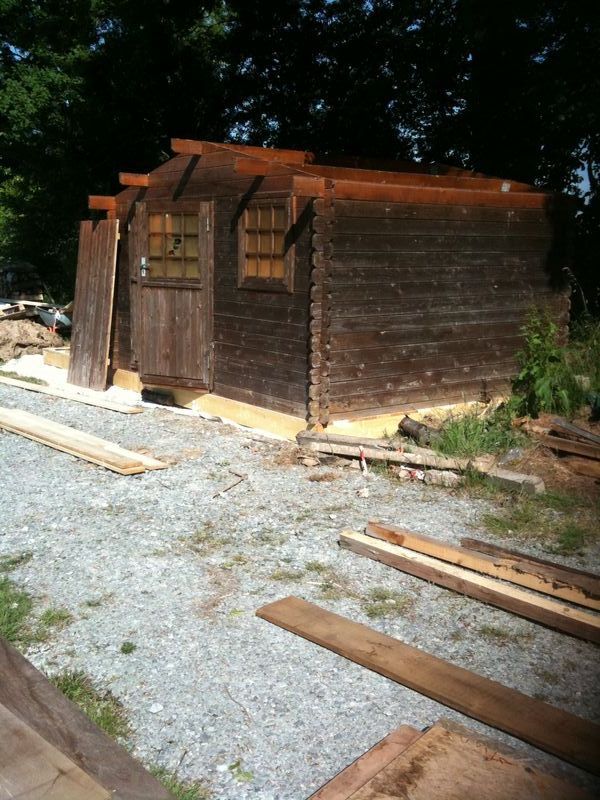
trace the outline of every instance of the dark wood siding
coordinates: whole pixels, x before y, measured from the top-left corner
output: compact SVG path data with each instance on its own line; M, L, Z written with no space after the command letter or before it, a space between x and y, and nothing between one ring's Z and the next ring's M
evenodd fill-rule
M505 387L515 368L514 356L521 343L520 330L529 309L534 305L550 307L555 315L564 316L569 306L564 293L555 291L549 263L554 244L552 227L544 210L421 205L336 200L329 234L332 284L330 395L329 406L333 418L358 412L373 413L436 402L457 402Z
M131 353L131 326L128 236L122 234L120 242L117 261L115 288L115 299L113 313L113 322L111 334L111 342L110 365L111 369L130 369L132 360Z

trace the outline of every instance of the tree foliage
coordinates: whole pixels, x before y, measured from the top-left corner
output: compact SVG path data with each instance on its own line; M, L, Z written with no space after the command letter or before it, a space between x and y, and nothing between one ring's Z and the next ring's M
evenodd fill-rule
M574 193L578 198L575 274L588 303L598 303L596 281L600 240L600 73L595 62L600 38L600 9L588 0L508 0L502 3L463 0L217 0L195 3L179 0L0 0L0 258L23 258L39 265L52 284L71 290L78 220L84 217L87 193L114 193L118 170L146 171L168 156L169 136L243 140L253 143L312 149L320 153L439 161Z

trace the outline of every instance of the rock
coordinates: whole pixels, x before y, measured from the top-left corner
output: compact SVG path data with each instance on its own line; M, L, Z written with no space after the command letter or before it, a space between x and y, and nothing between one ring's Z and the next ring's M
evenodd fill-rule
M64 346L64 341L60 335L49 330L43 325L28 319L22 320L0 320L0 363L16 358L24 354L31 354L42 353L45 348Z
M462 481L461 476L456 473L449 471L432 469L425 472L424 479L424 483L432 485L437 485L452 488L458 486Z
M149 709L150 713L155 714L160 713L163 709L164 708L162 704L158 703L153 703L150 707Z

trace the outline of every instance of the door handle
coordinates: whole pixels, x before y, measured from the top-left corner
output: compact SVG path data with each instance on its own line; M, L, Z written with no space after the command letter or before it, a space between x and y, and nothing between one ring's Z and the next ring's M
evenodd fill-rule
M148 265L146 257L141 257L140 264L140 278L147 278L150 271L150 266Z

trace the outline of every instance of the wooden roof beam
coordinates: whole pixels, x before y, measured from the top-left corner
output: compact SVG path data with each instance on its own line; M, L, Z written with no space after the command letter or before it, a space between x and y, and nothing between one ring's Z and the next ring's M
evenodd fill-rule
M481 206L524 208L544 208L550 200L550 195L536 192L475 191L462 188L441 188L429 186L408 186L346 180L334 180L334 197L338 199L363 200L386 202Z
M112 212L116 211L116 198L113 196L106 196L90 195L88 198L88 210L100 210Z
M149 187L149 175L140 173L119 172L119 184L126 187Z
M212 153L224 151L230 151L249 156L253 156L267 161L286 162L293 164L300 164L309 163L314 159L314 155L306 151L258 147L233 143L216 143L199 140L178 139L174 138L171 142L171 150L178 155L206 155Z

